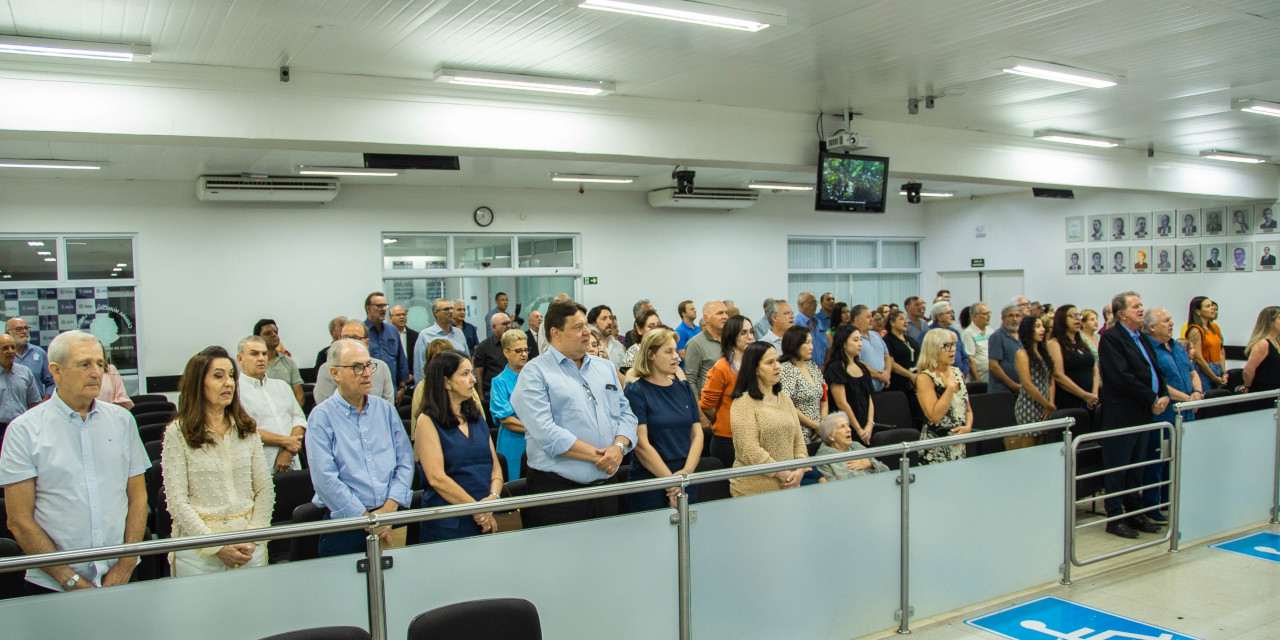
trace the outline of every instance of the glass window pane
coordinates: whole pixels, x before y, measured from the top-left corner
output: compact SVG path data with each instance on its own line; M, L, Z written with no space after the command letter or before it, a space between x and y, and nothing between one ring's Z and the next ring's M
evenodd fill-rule
M68 279L79 279L134 278L134 268L132 238L67 238L66 243Z
M850 240L838 240L836 244L836 267L840 269L867 269L876 267L876 241Z
M389 306L404 306L407 310L407 325L410 330L420 331L434 322L434 317L431 312L432 304L435 299L446 297L446 279L384 279L384 288Z
M446 254L447 238L443 236L391 236L383 238L383 269L446 269Z
M54 238L24 238L22 239L0 239L0 281L7 282L57 280L57 244Z
M574 237L520 237L518 244L519 267L571 267L576 266L574 262Z
M883 245L884 268L919 268L918 241L884 241Z
M570 276L533 276L516 278L515 294L511 301L509 312L513 311L518 302L521 306L521 317L527 320L529 313L533 310L537 310L545 315L547 307L557 294L563 293L572 297L575 293L574 287L577 278ZM528 329L527 323L523 328Z
M454 268L461 269L508 268L512 267L511 254L511 236L476 236L472 237L454 237Z
M832 269L831 242L823 240L788 239L788 269Z

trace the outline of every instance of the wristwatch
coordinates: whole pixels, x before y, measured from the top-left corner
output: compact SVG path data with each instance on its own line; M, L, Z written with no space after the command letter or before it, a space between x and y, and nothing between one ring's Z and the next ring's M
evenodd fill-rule
M624 456L628 453L629 449L624 443L620 442L614 442L613 445L618 447Z
M72 589L78 582L81 578L78 573L73 572L72 576L62 583L63 589Z

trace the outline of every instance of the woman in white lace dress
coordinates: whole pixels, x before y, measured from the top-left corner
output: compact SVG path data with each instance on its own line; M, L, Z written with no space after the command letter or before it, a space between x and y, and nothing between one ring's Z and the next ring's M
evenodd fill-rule
M177 537L269 527L274 503L273 483L254 420L245 412L238 399L238 371L229 354L220 347L208 347L188 361L181 380L178 414L165 431L161 463L168 509L173 519L172 537ZM265 543L244 543L176 552L170 555L173 576L179 577L224 571L244 567L265 565L267 560Z
M945 329L932 329L923 337L915 382L917 397L925 418L925 424L921 430L921 439L925 440L971 432L973 424L973 412L968 400L966 387L959 369L953 366L957 346L955 334ZM965 458L965 445L952 445L932 448L923 452L922 457L927 464Z

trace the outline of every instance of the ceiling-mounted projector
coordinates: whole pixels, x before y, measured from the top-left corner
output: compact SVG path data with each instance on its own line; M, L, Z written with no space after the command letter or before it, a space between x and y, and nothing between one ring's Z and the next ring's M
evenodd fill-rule
M869 137L855 133L851 133L840 131L831 136L826 139L826 147L829 152L840 153L855 151L867 148L871 143Z

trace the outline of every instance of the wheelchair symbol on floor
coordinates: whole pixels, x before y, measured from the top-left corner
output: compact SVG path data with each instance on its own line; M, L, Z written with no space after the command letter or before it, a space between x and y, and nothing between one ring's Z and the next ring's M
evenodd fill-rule
M1062 640L1109 640L1115 638L1120 638L1130 640L1173 640L1174 636L1170 633L1162 633L1157 636L1120 631L1108 630L1096 632L1092 629L1085 627L1069 633L1065 633L1049 629L1046 624L1037 620L1024 620L1020 624L1023 628L1042 633L1048 636Z
M967 620L966 624L1012 640L1198 640L1194 637L1053 596L1046 596L1037 599L1017 604L995 612Z

